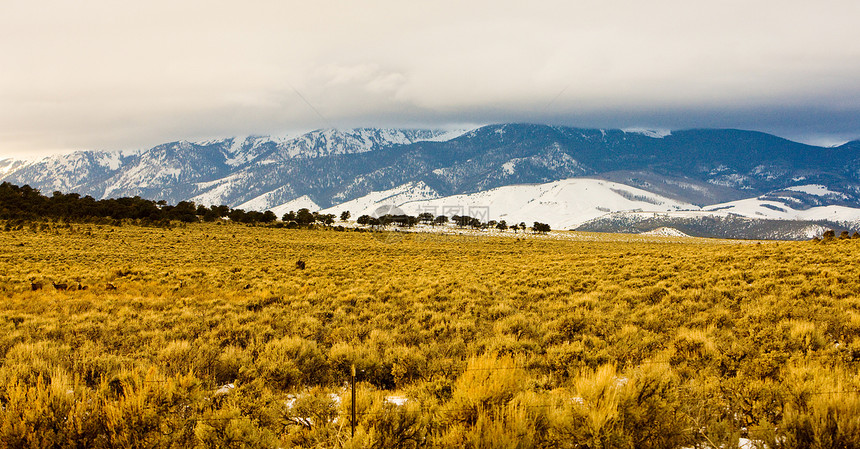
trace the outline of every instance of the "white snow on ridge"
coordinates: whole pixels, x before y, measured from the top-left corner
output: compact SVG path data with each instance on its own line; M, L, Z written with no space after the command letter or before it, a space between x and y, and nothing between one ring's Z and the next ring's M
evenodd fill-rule
M112 170L116 170L120 167L121 163L121 154L118 152L104 152L98 154L98 161L97 159L99 165L107 167Z
M22 160L8 158L0 160L0 176L4 176L13 172L31 163L26 161Z
M293 192L289 185L285 185L269 191L241 204L236 207L245 210L250 210L263 211L270 210L274 207L280 207L285 204L289 204L297 199L293 199L286 203L283 204L284 196L291 194L285 192ZM310 200L306 195L300 198L298 199L304 198Z
M209 205L219 205L226 204L225 198L229 197L236 187L236 182L240 180L240 176L235 174L218 180L206 182L196 183L197 191L204 190L203 192L189 199L196 204Z
M419 139L418 141L444 142L451 140L464 135L469 132L478 128L476 126L475 128L461 129L456 129L448 131L431 138L423 139Z
M231 139L231 143L227 151L231 154L235 154L239 152L243 147L245 142L249 136L237 136Z
M846 198L846 195L840 192L836 192L828 189L826 186L818 184L811 184L807 185L802 185L789 187L784 190L794 191L804 193L811 195L819 196L834 195L838 196L842 198Z
M284 157L292 158L303 157L317 157L336 154L348 154L368 152L380 147L397 144L408 144L420 141L433 140L449 140L445 137L448 133L426 130L427 136L421 136L422 130L362 128L344 130L331 128L312 131L278 144L280 154Z
M622 129L623 132L628 133L642 134L648 137L655 138L663 138L671 135L671 130L663 129L651 129L632 127L634 128L628 128Z
M236 137L231 140L230 145L226 150L226 155L230 156L225 159L226 164L234 167L249 161L252 157L253 153L247 152L243 154L241 151L248 137L246 136L239 136L241 137Z

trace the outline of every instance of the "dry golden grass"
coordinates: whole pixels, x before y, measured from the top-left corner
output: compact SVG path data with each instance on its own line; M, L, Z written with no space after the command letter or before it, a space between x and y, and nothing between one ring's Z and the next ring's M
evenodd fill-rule
M574 447L670 447L734 444L743 431L773 447L857 447L860 435L857 363L860 359L860 241L760 243L571 233L560 238L404 234L383 238L377 233L293 230L225 224L196 224L172 229L48 224L0 234L0 445L41 447L192 446L416 447L420 445ZM359 369L358 430L350 437L347 383L352 363ZM390 394L409 398L404 406L385 400Z

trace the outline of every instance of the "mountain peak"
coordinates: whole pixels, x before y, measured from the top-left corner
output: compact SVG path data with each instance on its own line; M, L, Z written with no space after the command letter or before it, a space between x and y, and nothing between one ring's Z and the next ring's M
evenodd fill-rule
M663 138L671 135L672 131L665 129L659 129L639 128L636 127L632 128L626 128L621 130L626 133L640 134L648 137L655 138Z

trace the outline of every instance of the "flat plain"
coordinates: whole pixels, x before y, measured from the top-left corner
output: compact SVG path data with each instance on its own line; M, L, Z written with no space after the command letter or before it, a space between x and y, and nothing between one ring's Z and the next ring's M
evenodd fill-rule
M49 223L8 224L0 235L0 446L11 447L571 447L607 448L736 447L740 438L770 447L860 447L860 266L860 240L836 239L825 242L750 242L570 233L561 238L358 232L246 226L226 223L155 227ZM356 418L353 436L351 366L356 368Z

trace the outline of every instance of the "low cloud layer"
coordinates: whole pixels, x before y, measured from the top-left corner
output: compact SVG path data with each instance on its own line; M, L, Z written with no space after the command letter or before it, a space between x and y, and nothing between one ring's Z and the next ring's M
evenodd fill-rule
M205 138L243 134L273 134L331 126L435 126L506 121L542 122L594 127L734 127L769 131L793 138L824 142L860 138L860 45L855 24L860 8L857 1L602 1L495 2L299 1L157 1L130 3L109 1L33 2L6 1L0 25L0 156L26 156L76 149L144 148L170 140Z

